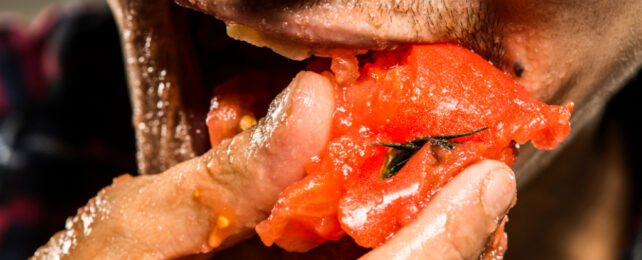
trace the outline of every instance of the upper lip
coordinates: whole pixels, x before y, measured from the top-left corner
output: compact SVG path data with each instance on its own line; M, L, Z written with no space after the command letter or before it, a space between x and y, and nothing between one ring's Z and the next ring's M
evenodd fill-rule
M349 48L366 49L384 49L412 43L427 43L445 41L455 41L471 49L497 65L501 64L503 52L502 43L502 28L495 10L484 1L469 1L457 4L448 4L436 1L375 1L262 1L240 0L174 0L180 5L209 14L229 24L236 23L251 27L269 36L302 44L315 49Z

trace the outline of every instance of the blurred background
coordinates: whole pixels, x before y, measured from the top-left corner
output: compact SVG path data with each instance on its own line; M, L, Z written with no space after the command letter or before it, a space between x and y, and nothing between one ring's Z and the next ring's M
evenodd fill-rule
M8 0L0 2L0 11L5 15L11 13L22 18L26 20L30 20L34 18L40 11L46 7L52 5L59 5L62 3L67 3L71 0L23 0L19 1L13 0ZM105 2L100 0L83 0L84 3L100 3Z
M131 113L117 29L106 5L102 0L75 1L23 0L0 0L0 259L26 259L56 232L63 229L66 217L71 216L113 178L124 173L136 174L134 131L131 124ZM520 190L518 204L511 212L507 231L510 237L507 259L589 259L591 255L612 255L619 259L642 259L642 237L640 233L640 181L642 162L639 147L642 143L642 117L638 100L642 87L639 75L631 81L611 102L599 122L585 130L557 159L546 171ZM586 154L597 149L597 154Z
M112 178L126 172L135 173L135 150L130 108L117 29L105 3L101 1L69 2L44 0L2 0L0 4L0 259L26 259L56 232L63 229L66 217L75 215L77 209L86 203L101 188L111 183Z

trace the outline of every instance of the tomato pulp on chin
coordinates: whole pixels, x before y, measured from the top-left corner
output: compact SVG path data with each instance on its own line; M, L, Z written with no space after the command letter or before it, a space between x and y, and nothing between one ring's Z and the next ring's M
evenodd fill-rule
M530 97L524 88L475 53L453 44L414 45L402 50L374 53L372 62L359 67L356 57L348 55L334 57L330 72L322 72L337 83L335 89L336 109L333 115L331 139L322 153L311 160L305 168L307 176L283 191L269 218L258 225L256 230L266 245L276 244L289 251L306 251L328 240L337 240L347 234L363 247L377 247L404 225L412 221L418 213L444 185L467 166L486 158L500 160L511 166L514 160L514 143L522 144L530 140L539 149L553 149L569 134L572 103L561 106L549 106ZM470 136L454 139L457 143L452 150L439 145L425 144L394 177L382 179L381 172L389 148L376 145L363 146L373 142L394 142L403 143L421 137L466 133L484 127L488 129Z

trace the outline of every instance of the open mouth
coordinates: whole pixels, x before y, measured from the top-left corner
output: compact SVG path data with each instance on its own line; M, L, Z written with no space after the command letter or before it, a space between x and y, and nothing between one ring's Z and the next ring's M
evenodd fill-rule
M339 48L362 50L394 48L417 42L426 43L444 41L456 42L476 52L498 67L504 67L501 30L493 11L484 5L458 6L451 10L440 4L424 6L361 6L367 4L347 1L337 5L316 5L307 1L259 2L231 1L216 4L212 1L177 1L182 5L198 10L194 11L169 2L145 5L132 1L110 1L121 30L134 113L133 118L137 138L139 172L143 174L158 173L180 162L204 153L211 147L205 122L215 87L243 73L260 70L263 75L269 74L274 90L267 93L264 111L255 108L256 118L264 115L269 102L289 81L297 72L305 69L307 61L297 61L280 56L275 51L291 58L301 60L311 55L326 56L330 50ZM399 13L420 11L430 12L424 21L404 21ZM261 48L228 37L228 33L233 36L259 45L268 45L274 49ZM423 24L429 28L403 26L409 24ZM412 31L400 31L399 28L408 28ZM379 19L386 19L392 23L384 23ZM367 21L362 23L350 21Z
M388 28L369 19L370 15L355 11L355 17L350 17L345 8L327 8L323 6L301 4L245 3L241 1L230 1L209 5L212 1L191 3L179 2L199 11L184 8L170 2L141 6L139 2L123 1L111 3L122 33L134 112L134 122L137 138L139 171L143 174L159 173L178 163L204 153L212 147L208 139L215 145L217 131L211 131L206 125L211 97L231 89L233 93L257 93L251 89L254 84L269 86L266 94L257 99L261 105L250 110L253 121L266 114L269 102L282 90L299 71L306 70L319 59L310 56L332 56L334 51L349 51L363 54L366 62L369 51L399 48L418 43L454 42L479 54L488 62L499 68L505 67L500 28L492 11L482 6L464 7L458 11L446 10L444 6L429 7L438 18L429 16L425 24L433 24L429 29L415 28L417 34L397 33L396 28L409 28L403 24ZM233 40L229 36L259 45L272 48L258 48L242 41ZM231 111L232 117L238 119L248 114ZM225 100L214 100L212 108L217 109ZM343 21L336 17L347 17L357 22ZM310 247L306 246L292 251L308 251ZM323 22L323 18L334 15L334 19ZM362 19L368 22L350 27ZM492 67L475 55L484 66ZM377 242L372 242L363 246L373 247ZM231 125L238 131L244 127ZM381 19L396 20L393 16ZM495 86L484 82L483 86ZM481 70L473 70L481 75ZM509 149L512 155L515 149Z

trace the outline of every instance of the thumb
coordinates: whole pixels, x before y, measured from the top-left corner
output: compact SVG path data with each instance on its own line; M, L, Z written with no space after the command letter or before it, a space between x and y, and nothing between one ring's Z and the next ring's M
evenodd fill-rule
M504 164L496 161L486 160L469 167L461 173L442 189L422 211L414 222L402 228L390 239L386 243L367 254L362 259L477 259L484 250L490 238L494 233L507 212L514 204L516 196L516 185L513 172Z
M272 101L266 117L262 118L256 126L223 141L202 157L207 164L208 171L215 181L222 183L235 194L239 194L257 210L268 213L276 201L279 193L286 187L304 176L304 164L321 151L329 139L332 114L334 107L333 86L329 79L319 74L311 72L299 72L287 88Z
M264 171L265 176L255 176L266 178L269 182L277 187L279 193L286 187L304 176L303 166L314 156L320 153L328 141L334 108L334 96L332 83L325 76L312 72L303 71L297 74L290 84L271 104L267 115L251 133L252 139L250 146L256 152L253 159L258 160L263 168L255 170ZM266 180L259 178L261 182Z

